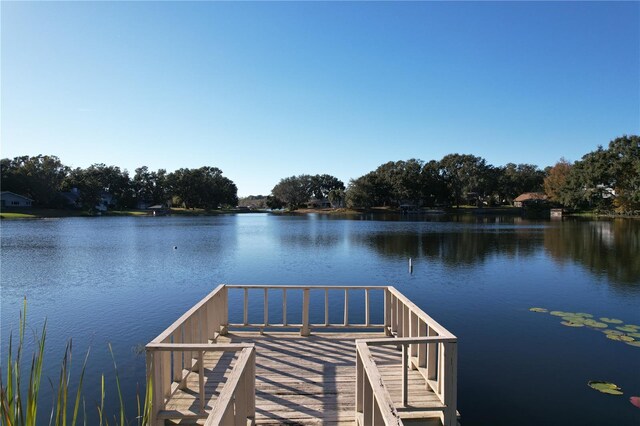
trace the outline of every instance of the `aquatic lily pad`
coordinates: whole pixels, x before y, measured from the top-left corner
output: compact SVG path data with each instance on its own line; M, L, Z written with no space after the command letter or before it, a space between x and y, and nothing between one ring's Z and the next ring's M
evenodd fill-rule
M636 329L625 325L626 326L619 326L615 328L617 329L625 332L629 332L632 333L636 332Z
M572 327L582 327L585 325L582 323L570 321L562 321L561 324L565 326Z
M584 324L591 327L596 328L606 328L608 327L607 324L593 320L589 319L584 321Z
M632 404L638 408L640 408L640 397L636 396L631 396L630 399L631 404Z
M640 333L635 332L633 333L628 333L626 334L632 337L637 338L639 338L640 340Z
M624 336L620 336L620 340L626 342L632 342L636 340L632 337L627 335L622 335Z
M621 337L623 337L623 335L618 335L608 334L605 336L609 339L616 341L622 341Z
M544 308L534 307L532 308L531 308L528 310L532 312L547 313L548 311L548 310Z
M588 386L600 392L613 395L622 395L623 393L619 387L613 383L600 381L589 381Z
M602 317L599 319L603 322L613 324L622 324L623 322L622 320L610 318Z
M636 347L640 347L640 341L632 341L630 342L624 342L628 345L630 345Z
M561 318L563 321L567 321L579 323L584 323L586 319L581 317L571 316L566 316Z
M620 336L624 335L624 333L620 331L616 330L606 329L608 330L603 330L603 334L604 333L608 335L615 335Z
M575 316L587 318L593 318L593 316L592 314L584 313L576 313Z

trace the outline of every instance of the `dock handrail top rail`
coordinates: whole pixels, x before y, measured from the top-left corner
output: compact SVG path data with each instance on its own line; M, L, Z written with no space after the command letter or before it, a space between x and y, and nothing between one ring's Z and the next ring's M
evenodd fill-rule
M337 290L352 289L354 290L377 289L381 290L389 288L391 286L381 285L313 285L284 285L280 284L276 285L264 284L249 284L245 285L235 284L223 284L228 288L249 288L262 289L266 288L273 289L313 289L321 290L322 289Z
M373 399L378 403L379 411L385 426L398 425L403 424L394 403L374 361L371 353L367 345L364 340L356 340L357 356L362 363L364 373L367 377L371 386L370 388L373 394Z
M251 396L255 398L255 348L253 344L242 349L239 355L235 365L227 381L220 392L214 405L205 422L205 426L215 426L229 423L229 415L233 416L235 413L234 424L238 424L237 419L239 412L233 413L233 409L232 404L239 403L238 398L249 404L250 408L247 410L247 406L235 407L237 409L249 411L243 416L245 423L247 419L247 414L255 419L255 399L252 403L247 397L250 395L240 396L236 396L236 391L241 385L241 380L246 380L247 368L251 369L249 378L254 382L250 386Z
M421 308L416 305L394 287L392 286L387 286L389 292L395 297L399 300L401 300L403 304L409 308L420 318L429 325L429 327L435 331L441 336L452 337L456 337L436 321L424 312Z
M357 339L355 343L363 343L370 346L388 346L412 344L435 343L448 343L446 342L457 343L457 338L451 334L450 336L439 336L417 337L409 337L389 339L390 338L372 339Z
M154 339L149 343L161 343L169 336L177 330L193 313L199 309L213 297L221 290L225 287L225 284L220 284L211 292L192 307L181 316L162 332Z
M256 345L252 343L241 343L233 344L235 343L226 344L204 343L150 343L146 345L147 350L154 351L195 351L218 352L237 352L247 348L252 348Z

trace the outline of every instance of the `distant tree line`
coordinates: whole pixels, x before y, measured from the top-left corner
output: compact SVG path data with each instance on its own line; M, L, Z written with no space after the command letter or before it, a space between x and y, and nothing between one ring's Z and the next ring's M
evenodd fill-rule
M543 170L532 164L519 164L509 163L503 166L491 166L484 158L466 154L448 154L441 159L425 162L418 159L390 162L381 165L371 172L350 181L346 189L341 181L330 175L302 175L283 178L275 185L266 203L273 208L285 207L294 209L309 202L311 198L327 198L334 206L343 204L351 208L367 208L383 206L397 207L404 204L420 207L445 207L466 205L485 206L511 205L519 195L528 192L544 192L552 205L563 206L574 209L592 209L622 213L638 213L640 209L640 138L636 136L624 136L611 141L607 149L600 147L572 164L562 158L556 165Z
M571 164L562 158L555 166L548 169L544 185L545 191L551 200L568 207L578 209L588 208L603 211L615 211L619 213L640 213L640 137L636 135L619 137L610 142L607 148L600 146L595 150L583 156L582 159Z
M295 209L313 199L320 200L328 200L335 204L341 203L344 198L344 193L345 187L343 182L335 177L327 174L317 175L312 175L302 174L281 179L279 183L275 185L267 201L268 206L272 208L280 208L284 206L290 209Z
M533 164L509 164L499 167L490 166L483 158L467 154L448 154L439 161L433 160L427 162L417 159L384 163L373 171L351 181L346 191L346 199L348 207L397 206L403 204L432 207L436 206L485 205L509 204L519 195L524 192L541 191L545 173Z
M163 169L152 171L145 166L136 169L132 178L126 169L122 170L117 166L108 166L104 164L94 164L86 168L71 168L63 164L58 157L46 155L16 157L12 159L7 158L0 160L0 180L2 191L9 191L32 198L35 206L54 208L61 208L67 206L67 200L60 193L77 190L78 201L83 208L92 209L99 203L104 194L109 194L115 208L121 209L137 207L141 205L166 204L188 208L199 208L214 209L220 206L235 206L237 202L237 188L233 181L223 176L221 169L207 166L195 169L182 168L170 173Z

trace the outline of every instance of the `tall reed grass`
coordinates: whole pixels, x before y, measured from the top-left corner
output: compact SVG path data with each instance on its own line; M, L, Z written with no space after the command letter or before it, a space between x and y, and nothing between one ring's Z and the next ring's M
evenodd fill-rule
M35 346L27 376L23 376L24 369L23 360L24 356L27 303L25 298L20 316L18 339L14 358L13 333L10 333L6 369L6 383L0 370L0 419L3 426L35 426L38 414L39 392L43 377L42 375L46 337L46 319L39 336L34 334ZM87 425L86 403L82 393L86 369L90 351L88 350L84 358L75 393L75 398L70 386L72 365L72 339L66 345L60 368L60 373L57 383L57 389L53 392L54 400L49 419L49 425L60 426L76 426L82 413L82 424ZM127 419L115 357L110 343L108 348L112 358L119 404L119 412L111 416L105 413L104 403L106 398L105 387L105 375L101 375L100 399L97 409L100 426L127 426L131 425L148 426L151 411L152 391L152 384L150 380L146 383L146 391L141 404L140 392L137 392L137 416L131 421ZM73 398L73 403L69 412L69 395ZM49 379L53 391L53 382Z

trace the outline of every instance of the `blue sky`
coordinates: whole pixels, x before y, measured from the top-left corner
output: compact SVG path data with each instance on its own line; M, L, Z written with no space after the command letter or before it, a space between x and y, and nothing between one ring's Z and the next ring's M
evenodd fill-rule
M15 3L2 1L1 14L1 156L52 154L74 168L101 162L133 171L140 166L171 171L183 167L217 166L238 185L239 195L267 194L282 177L300 174L329 173L347 182L390 160L437 159L454 152L482 156L493 166L509 162L553 165L562 155L571 161L622 134L640 134L640 2L499 2L311 3L125 2Z

